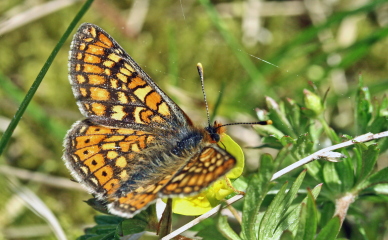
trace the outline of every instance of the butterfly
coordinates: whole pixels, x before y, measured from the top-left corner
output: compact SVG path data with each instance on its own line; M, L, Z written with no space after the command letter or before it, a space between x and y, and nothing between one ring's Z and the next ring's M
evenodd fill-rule
M164 93L157 85L122 48L117 42L98 26L85 22L79 28L72 41L69 56L69 80L80 111L87 118L73 124L65 138L63 159L75 180L79 182L100 201L106 202L108 211L112 214L127 218L132 217L159 198L167 198L191 195L199 192L224 175L235 166L236 160L231 154L217 145L225 128L218 123L204 127L196 126L179 106Z

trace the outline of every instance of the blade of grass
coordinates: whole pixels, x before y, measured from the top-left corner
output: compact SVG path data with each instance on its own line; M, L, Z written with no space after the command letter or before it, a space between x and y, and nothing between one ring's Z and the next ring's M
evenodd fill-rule
M6 130L0 140L0 154L1 156L6 146L14 131L34 95L47 72L56 56L59 51L73 30L76 26L76 25L86 12L89 8L93 1L94 0L87 0L80 10L74 18L65 32L55 47L45 63L39 73L18 109Z
M210 119L210 123L212 123L214 121L214 117L215 118L219 107L221 103L223 98L223 94L226 86L226 82L224 81L222 81L220 88L219 93L218 95L215 103L214 106Z

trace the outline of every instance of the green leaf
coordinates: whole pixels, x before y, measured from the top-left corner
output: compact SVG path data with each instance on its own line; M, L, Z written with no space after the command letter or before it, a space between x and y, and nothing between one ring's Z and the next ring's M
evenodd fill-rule
M335 163L332 164L335 168L341 183L341 192L345 192L351 189L354 185L355 180L354 171L353 161L352 158L343 158L343 160L339 162Z
M342 192L341 189L342 189L341 185L342 183L338 173L335 167L335 163L336 165L337 163L326 162L324 165L323 170L324 184L329 188L333 195L335 195Z
M308 169L308 171L309 175L314 178L317 182L322 182L324 181L322 172L323 166L321 162L319 161L315 161L311 162L304 166Z
M300 239L307 240L313 239L316 233L317 227L317 220L318 222L317 216L318 214L316 208L313 194L309 191L308 192L307 199L307 204L302 203L301 206L300 213L300 217L299 224L296 236L296 239Z
M311 154L314 144L311 138L311 135L306 133L307 134L303 134L298 137L296 144L294 147L293 151L298 159L301 159Z
M388 150L388 138L384 138L379 141L380 152L382 153ZM388 123L388 118L387 121Z
M307 196L306 196L301 203L297 205L293 208L290 207L291 210L287 211L286 215L285 213L285 218L281 221L278 227L277 227L279 232L286 230L286 229L291 231L292 232L296 232L298 227L300 215L302 204L304 205L307 204ZM318 184L311 192L313 197L316 199L322 188L322 184ZM298 239L300 238L295 238Z
M236 232L234 232L232 228L229 225L227 221L227 218L229 217L220 215L218 216L217 227L218 231L226 238L230 240L239 240L241 239Z
M295 238L293 236L292 232L287 230L283 232L279 239L280 240L294 240Z
M255 230L261 204L269 189L271 185L270 180L273 174L274 170L274 166L272 158L270 154L265 154L261 156L259 172L253 175L249 183L244 200L243 212L242 221L242 229L241 234L242 238L251 240L257 238L256 232Z
M269 116L270 118L273 122L273 126L280 130L283 134L290 136L293 138L296 138L296 134L294 132L292 127L285 114L281 110L279 104L269 97L266 98L267 107L269 110Z
M373 174L366 180L361 183L357 186L357 190L362 190L366 188L368 188L374 185L386 183L388 183L388 167L385 168Z
M271 136L265 137L262 138L263 144L264 142L266 146L274 149L282 149L283 147L282 143L280 142L279 138L276 137L272 135Z
M366 131L368 124L372 117L372 108L373 110L372 104L370 98L370 93L368 88L366 87L361 86L361 82L359 87L357 96L356 101L356 121L357 125L358 133L362 133L366 132Z
M388 118L385 116L381 117L376 117L368 127L366 131L369 132L376 133L387 130L388 128Z
M145 230L148 225L149 224L145 221L139 219L133 218L135 219L127 219L122 222L119 227L122 229L122 236L129 235L136 233L139 233L145 231Z
M284 136L280 139L280 143L284 146L290 145L292 144L296 144L296 142L292 137L288 136Z
M290 123L297 135L298 135L302 134L306 132L306 126L309 119L303 116L302 118L302 116L300 106L292 99L287 98L284 102L285 104L285 113Z
M213 225L210 225L205 227L196 234L196 236L202 237L204 239L225 240L230 240L226 238L219 232L217 227Z
M329 201L325 202L323 202L319 203L323 206L320 206L320 219L319 226L322 228L331 220L334 214L335 210L335 206L333 202Z
M357 177L358 183L360 183L363 181L370 175L374 168L376 163L379 152L380 152L376 144L372 144L367 147L364 143L360 143L355 146L361 147L358 149L361 150L361 160L362 158L361 164L361 168Z
M125 219L116 216L108 215L97 215L93 217L95 221L98 225L117 224L116 225L122 222Z
M337 235L338 235L340 228L340 221L339 217L334 217L324 226L315 239L316 240L335 240Z
M287 229L278 228L279 224L284 218L286 212L295 198L300 187L306 174L306 171L303 171L298 177L293 184L288 192L286 194L287 183L283 185L271 203L264 215L259 228L259 239L270 239L275 238L275 239L279 238L282 232Z

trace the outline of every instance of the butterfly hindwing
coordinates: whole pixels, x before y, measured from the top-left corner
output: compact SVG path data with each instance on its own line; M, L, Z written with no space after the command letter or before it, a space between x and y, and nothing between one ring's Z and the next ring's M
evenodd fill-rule
M132 176L138 171L138 167L142 165L142 159L139 153L148 149L157 138L152 133L139 130L107 127L96 125L87 119L75 123L67 135L64 145L66 150L64 154L64 158L67 166L71 171L73 176L77 181L82 183L92 193L101 198L115 192L123 182L130 181Z
M207 146L203 147L200 153L193 156L183 169L182 169L175 174L166 186L161 189L160 194L162 196L169 196L186 195L199 192L224 175L234 167L236 163L236 159L231 155L213 143L208 143Z
M155 183L137 189L113 200L111 204L108 207L112 213L125 213L125 217L131 217L147 206L155 201L159 197L167 197L192 195L199 192L221 177L227 172L234 167L236 161L234 157L229 154L225 151L214 144L210 144L203 148L201 152L193 156L184 167L171 175L167 175L164 179Z

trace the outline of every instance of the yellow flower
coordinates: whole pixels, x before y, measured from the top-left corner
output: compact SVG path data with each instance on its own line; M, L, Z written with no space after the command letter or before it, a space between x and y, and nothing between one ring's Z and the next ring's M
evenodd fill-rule
M218 180L207 188L198 194L194 196L185 197L181 198L174 198L172 204L172 211L178 214L192 216L200 215L205 213L220 203L225 197L234 192L232 188L228 187L231 185L230 179L236 179L242 174L244 166L244 156L241 147L226 134L222 134L219 144L220 147L225 149L236 158L236 166L224 177Z

